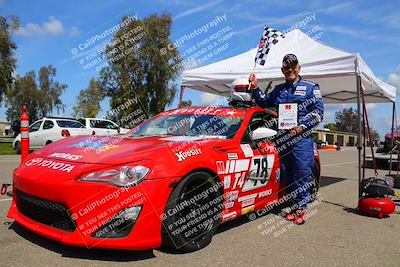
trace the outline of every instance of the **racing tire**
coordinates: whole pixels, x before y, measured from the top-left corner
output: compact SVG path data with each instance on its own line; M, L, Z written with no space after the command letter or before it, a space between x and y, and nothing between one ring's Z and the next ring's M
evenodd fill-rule
M49 140L45 143L45 147L46 146L52 143L52 142L53 141Z
M163 245L171 249L186 252L192 252L204 248L211 242L215 229L220 224L223 202L223 194L219 183L209 174L205 172L194 172L183 179L174 189L170 196L164 213L162 217L162 235Z
M320 170L319 165L315 161L312 173L312 177L314 182L314 186L310 188L310 199L309 203L311 203L317 199L318 193L320 186Z
M16 142L15 145L15 150L16 154L19 154L17 155L21 154L21 143L20 142Z

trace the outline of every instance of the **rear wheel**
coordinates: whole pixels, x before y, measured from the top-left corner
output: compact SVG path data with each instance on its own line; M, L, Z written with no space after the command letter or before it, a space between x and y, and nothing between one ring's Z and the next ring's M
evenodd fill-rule
M16 142L15 144L15 148L16 154L21 154L21 143L20 142Z
M223 196L220 189L220 186L211 175L205 172L195 172L184 178L176 187L173 191L168 201L163 218L163 228L162 232L164 245L170 248L187 252L195 251L203 248L211 242L215 228L219 225L222 210L223 200Z
M319 166L317 162L315 162L314 165L312 175L313 181L314 183L312 189L311 187L310 196L310 203L316 200L320 186L320 170Z
M50 140L48 140L45 145L47 146L48 145L52 143L52 141Z

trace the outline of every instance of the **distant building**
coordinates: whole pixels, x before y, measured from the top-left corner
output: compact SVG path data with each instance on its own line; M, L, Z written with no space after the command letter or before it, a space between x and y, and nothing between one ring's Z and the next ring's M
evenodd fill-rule
M330 145L338 145L342 147L347 146L356 146L358 137L358 135L354 133L350 133L337 131L333 131L326 129L317 129L313 131L313 137L315 142L325 142Z
M0 136L9 135L11 131L10 128L11 127L11 123L9 122L4 121L0 121Z

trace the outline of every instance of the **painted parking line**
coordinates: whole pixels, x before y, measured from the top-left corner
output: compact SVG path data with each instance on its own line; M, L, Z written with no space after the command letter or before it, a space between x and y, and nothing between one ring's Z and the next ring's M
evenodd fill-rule
M8 198L6 199L0 199L0 202L12 200L12 198Z
M326 164L322 165L322 167L335 166L340 165L353 164L359 162L357 161L352 161L350 162L344 162L338 163Z

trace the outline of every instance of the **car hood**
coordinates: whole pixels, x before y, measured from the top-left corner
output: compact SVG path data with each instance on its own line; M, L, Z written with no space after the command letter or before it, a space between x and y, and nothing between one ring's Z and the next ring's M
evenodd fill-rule
M203 137L160 136L146 137L126 137L122 135L114 135L116 136L96 137L89 136L70 137L51 144L35 152L35 154L41 157L57 159L67 161L94 164L101 164L114 165L143 160L164 157L171 155L175 160L180 161L186 157L200 155L202 148L199 146L206 147L213 146L222 140L217 138Z

